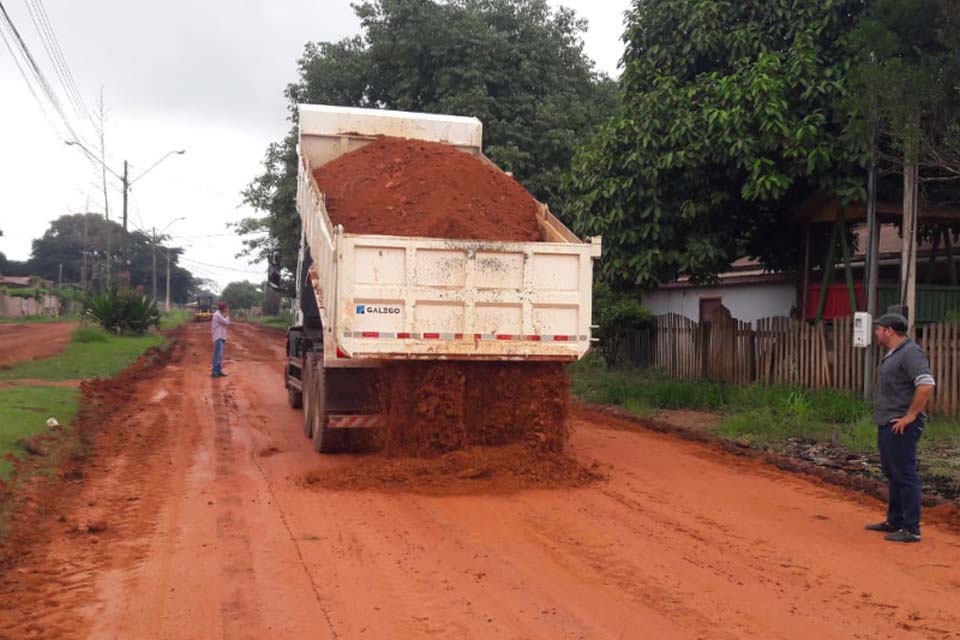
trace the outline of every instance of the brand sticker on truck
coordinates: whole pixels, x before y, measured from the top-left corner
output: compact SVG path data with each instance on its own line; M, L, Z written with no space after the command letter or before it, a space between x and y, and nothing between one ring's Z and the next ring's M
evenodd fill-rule
M358 304L356 307L356 314L361 315L370 314L393 315L401 314L402 309L398 306L380 306L362 305Z

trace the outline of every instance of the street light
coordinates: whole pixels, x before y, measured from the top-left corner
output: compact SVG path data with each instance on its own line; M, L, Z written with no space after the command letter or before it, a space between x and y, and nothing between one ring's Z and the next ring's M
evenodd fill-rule
M159 237L162 237L170 226L179 221L186 220L186 217L179 217L172 220L163 228L158 236L155 226L153 227L152 276L152 289L153 299L157 300L157 250ZM170 265L171 261L170 250L168 247L166 254L167 261L166 282L165 311L169 312L170 308Z
M122 182L123 206L124 253L124 262L126 267L129 267L129 259L128 250L129 246L127 233L128 221L128 192L132 184L143 177L166 159L172 155L182 155L187 151L184 149L169 151L132 180L129 180L128 173L129 164L127 160L124 160L124 167L122 176L113 171L99 158L88 149L80 142L73 140L66 140L67 146L77 146L98 163L107 171Z

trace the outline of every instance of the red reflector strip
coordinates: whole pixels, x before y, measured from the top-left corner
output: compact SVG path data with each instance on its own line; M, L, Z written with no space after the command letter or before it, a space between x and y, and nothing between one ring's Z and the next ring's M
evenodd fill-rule
M428 340L436 340L440 339L440 333L424 333L423 335L423 339Z
M509 341L514 340L515 336L506 334L497 334L495 339L502 341Z
M338 347L336 353L338 358L349 358L349 356L342 348Z
M458 333L454 334L454 339L457 340L462 340L464 336L465 335L461 333Z
M398 339L408 339L412 338L412 334L408 332L400 332L396 335Z
M556 341L565 342L570 340L571 336L565 335L554 335L552 340Z
M361 335L362 338L377 338L380 336L380 332L362 332Z
M542 336L538 335L528 335L523 337L523 340L527 341L531 341L538 342L542 340Z

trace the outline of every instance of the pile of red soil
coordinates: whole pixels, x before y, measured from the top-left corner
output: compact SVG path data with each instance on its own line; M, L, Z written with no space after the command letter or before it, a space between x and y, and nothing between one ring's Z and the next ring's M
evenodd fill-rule
M538 204L520 184L490 164L448 145L428 142L384 137L318 168L314 173L318 186L325 193L327 210L333 224L342 224L347 233L494 241L540 241L542 236L537 219Z
M509 493L533 489L554 489L582 487L604 478L596 464L588 469L565 454L552 451L534 443L517 443L499 447L471 447L430 458L403 458L380 456L372 456L361 459L347 467L317 471L306 475L303 483L308 486L343 491L408 492L432 495L491 493Z
M430 457L473 446L499 446L518 442L535 443L539 450L560 453L570 437L567 419L568 381L563 365L555 363L427 361L390 363L381 371L380 398L386 423L378 433L378 448L388 456Z

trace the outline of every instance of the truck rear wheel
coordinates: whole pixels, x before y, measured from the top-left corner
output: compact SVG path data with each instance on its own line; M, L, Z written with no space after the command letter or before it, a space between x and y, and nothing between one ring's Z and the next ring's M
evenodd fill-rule
M317 403L316 388L315 390L314 379L317 370L321 367L319 354L308 353L304 355L301 377L302 383L302 399L304 419L303 425L304 433L307 438L313 438L313 433L314 415L316 411Z
M302 392L292 387L288 387L288 402L290 407L294 409L301 409L303 406L303 396Z
M341 429L330 428L326 405L326 381L325 370L321 361L318 367L314 370L311 379L311 384L315 401L315 408L312 415L312 437L314 448L318 453L337 453L345 451L347 447L347 434Z

